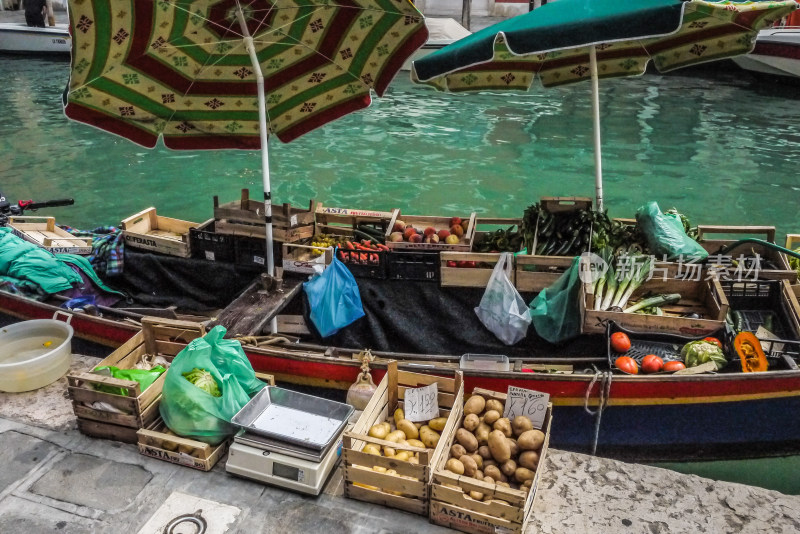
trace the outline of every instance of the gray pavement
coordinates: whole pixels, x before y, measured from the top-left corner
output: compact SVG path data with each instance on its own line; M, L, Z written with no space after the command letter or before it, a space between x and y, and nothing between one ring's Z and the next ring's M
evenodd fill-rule
M47 387L30 393L0 393L0 518L0 533L124 533L161 534L170 519L200 510L209 523L209 533L288 533L303 532L336 533L442 533L450 531L430 524L423 517L342 497L341 470L334 471L321 497L304 496L231 476L224 471L225 457L208 473L140 455L135 445L87 437L77 430L66 388L65 377ZM528 533L567 534L596 533L754 533L793 534L800 531L800 496L787 496L774 491L680 474L675 472L551 449L541 479ZM84 370L97 363L94 358L75 356L72 370Z

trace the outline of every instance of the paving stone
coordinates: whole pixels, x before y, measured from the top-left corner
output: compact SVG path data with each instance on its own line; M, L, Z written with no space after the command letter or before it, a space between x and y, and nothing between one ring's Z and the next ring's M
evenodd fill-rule
M102 526L97 521L54 509L38 503L12 496L5 499L0 504L0 532L14 534L96 534Z
M151 473L138 465L117 462L75 452L61 461L35 482L28 490L32 493L57 500L101 510L112 511L127 507L145 487L152 477Z
M59 448L54 444L16 431L8 431L0 433L0 474L0 493L15 482L21 480L26 475L37 465L41 463L52 453Z

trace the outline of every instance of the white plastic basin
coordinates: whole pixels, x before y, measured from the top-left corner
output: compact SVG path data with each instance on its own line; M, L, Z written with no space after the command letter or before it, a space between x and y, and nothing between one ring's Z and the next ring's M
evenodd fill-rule
M73 327L63 322L51 319L25 321L0 328L0 391L11 392L20 392L34 390L50 384L57 380L68 371L71 361L71 341L73 334Z

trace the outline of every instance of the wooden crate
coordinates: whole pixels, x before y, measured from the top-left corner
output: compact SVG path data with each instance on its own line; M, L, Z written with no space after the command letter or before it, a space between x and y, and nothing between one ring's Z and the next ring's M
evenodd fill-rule
M230 443L230 439L226 439L216 446L192 439L166 433L167 427L160 417L146 427L136 431L139 454L204 471L210 471L225 453Z
M145 390L141 392L139 382L119 379L88 372L67 375L68 390L80 430L87 435L136 443L136 430L147 426L158 417L158 405L164 380L164 373ZM192 340L204 335L204 327L198 323L145 316L142 320L142 330L95 366L115 366L121 369L132 369L143 355L161 355L170 361ZM111 405L126 413L117 413L96 409L83 404L100 401ZM125 394L117 394L94 390L94 385L104 385L120 388Z
M449 417L441 436L449 435L461 421L450 411L455 406L463 406L463 379L460 371L453 379L402 371L398 371L396 362L390 362L386 374L353 428L344 434L342 467L345 484L344 491L347 497L403 510L420 515L428 515L429 493L429 484L433 466L446 454L444 439L440 439L435 449L425 449L397 444L368 436L370 427L391 417L397 407L402 407L406 389L438 383L440 415ZM419 452L419 465L362 452L365 443L372 443L382 446L390 446L399 451ZM410 479L373 471L373 465L396 470L398 474Z
M284 271L303 274L315 274L314 267L322 267L323 270L329 266L333 258L333 248L329 247L322 249L313 246L291 243L282 243L282 266ZM316 250L324 250L323 254L319 255L312 254Z
M189 233L191 228L197 228L201 224L157 215L156 207L150 207L121 221L122 232L127 246L157 252L163 254L185 258L191 256Z
M435 243L413 243L405 241L391 242L389 238L395 223L399 219L403 221L409 226L422 230L430 226L438 230L449 230L451 217L403 215L401 219L400 209L394 209L385 236L387 246L391 249L440 251L449 250L465 252L471 251L476 224L477 214L473 211L467 219L469 223L458 244L447 244L443 242Z
M515 257L515 286L519 292L538 292L556 282L570 266L574 258L567 256L549 256L520 254Z
M736 239L708 238L714 235L740 235L744 238L751 237L756 237L771 243L775 243L775 226L720 226L698 225L698 241L709 254L715 254L723 248L735 243ZM798 276L796 271L790 267L788 260L785 254L772 248L756 243L744 243L725 254L735 261L741 255L752 256L754 253L774 264L773 268L758 270L758 278L763 279L796 281Z
M392 212L365 210L354 208L342 208L325 206L320 202L316 204L315 219L316 228L315 235L321 233L335 233L330 229L356 229L359 224L365 224L375 228L384 231L388 225L392 216Z
M76 237L56 225L54 217L45 217L25 216L23 217L9 217L8 226L12 228L14 234L21 238L38 246L54 254L64 253L71 254L88 255L92 253L92 238Z
M250 200L248 189L242 189L241 200L219 205L218 197L214 196L214 214L216 233L266 239L266 234L264 212L264 201ZM308 211L294 207L287 203L272 206L273 240L281 242L295 242L314 235L315 210L316 201L310 200Z
M432 523L469 533L482 534L493 534L499 532L514 534L522 534L530 521L539 481L543 468L549 443L552 418L552 404L549 404L541 431L545 432L545 440L541 449L539 462L530 491L526 493L522 491L486 483L474 478L455 474L445 469L448 454L443 455L435 466L431 483L431 498L429 518ZM476 388L472 394L479 394L487 399L495 399L505 402L507 394ZM474 500L467 496L470 491L477 491L505 502L492 501L488 502ZM446 440L446 452L452 446L458 426L455 426L447 436L442 435L442 441ZM458 407L459 421L464 405Z
M500 258L500 254L494 253L484 253L443 251L440 255L440 285L444 287L473 287L486 288L494 268ZM510 279L514 284L514 272L512 264ZM466 265L461 262L471 262Z
M592 283L583 282L579 303L583 316L583 333L605 333L610 320L627 329L642 332L659 332L694 336L709 335L723 327L729 306L727 299L718 280L694 281L667 278L646 280L632 295L629 302L634 303L642 295L653 295L679 293L683 298L676 304L661 307L667 313L679 313L683 314L696 313L704 318L696 319L684 317L646 315L642 314L594 310L594 296Z

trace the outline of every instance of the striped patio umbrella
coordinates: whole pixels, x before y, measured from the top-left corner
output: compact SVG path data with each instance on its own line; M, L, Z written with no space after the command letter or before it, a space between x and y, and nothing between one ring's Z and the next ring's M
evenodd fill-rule
M426 41L428 33L421 13L407 0L70 0L69 10L72 45L71 72L64 108L68 118L86 123L152 149L161 136L166 147L174 149L261 149L264 181L268 273L275 274L272 253L271 201L267 143L270 132L286 143L339 117L371 105L371 90L381 96L406 59Z
M686 0L554 0L529 13L512 18L486 28L414 62L411 75L413 82L430 85L442 91L511 90L528 90L536 77L546 88L592 79L597 209L603 211L601 150L599 116L598 78L611 78L643 74L650 59L660 72L748 53L753 50L757 33L799 7L793 0L752 2Z

